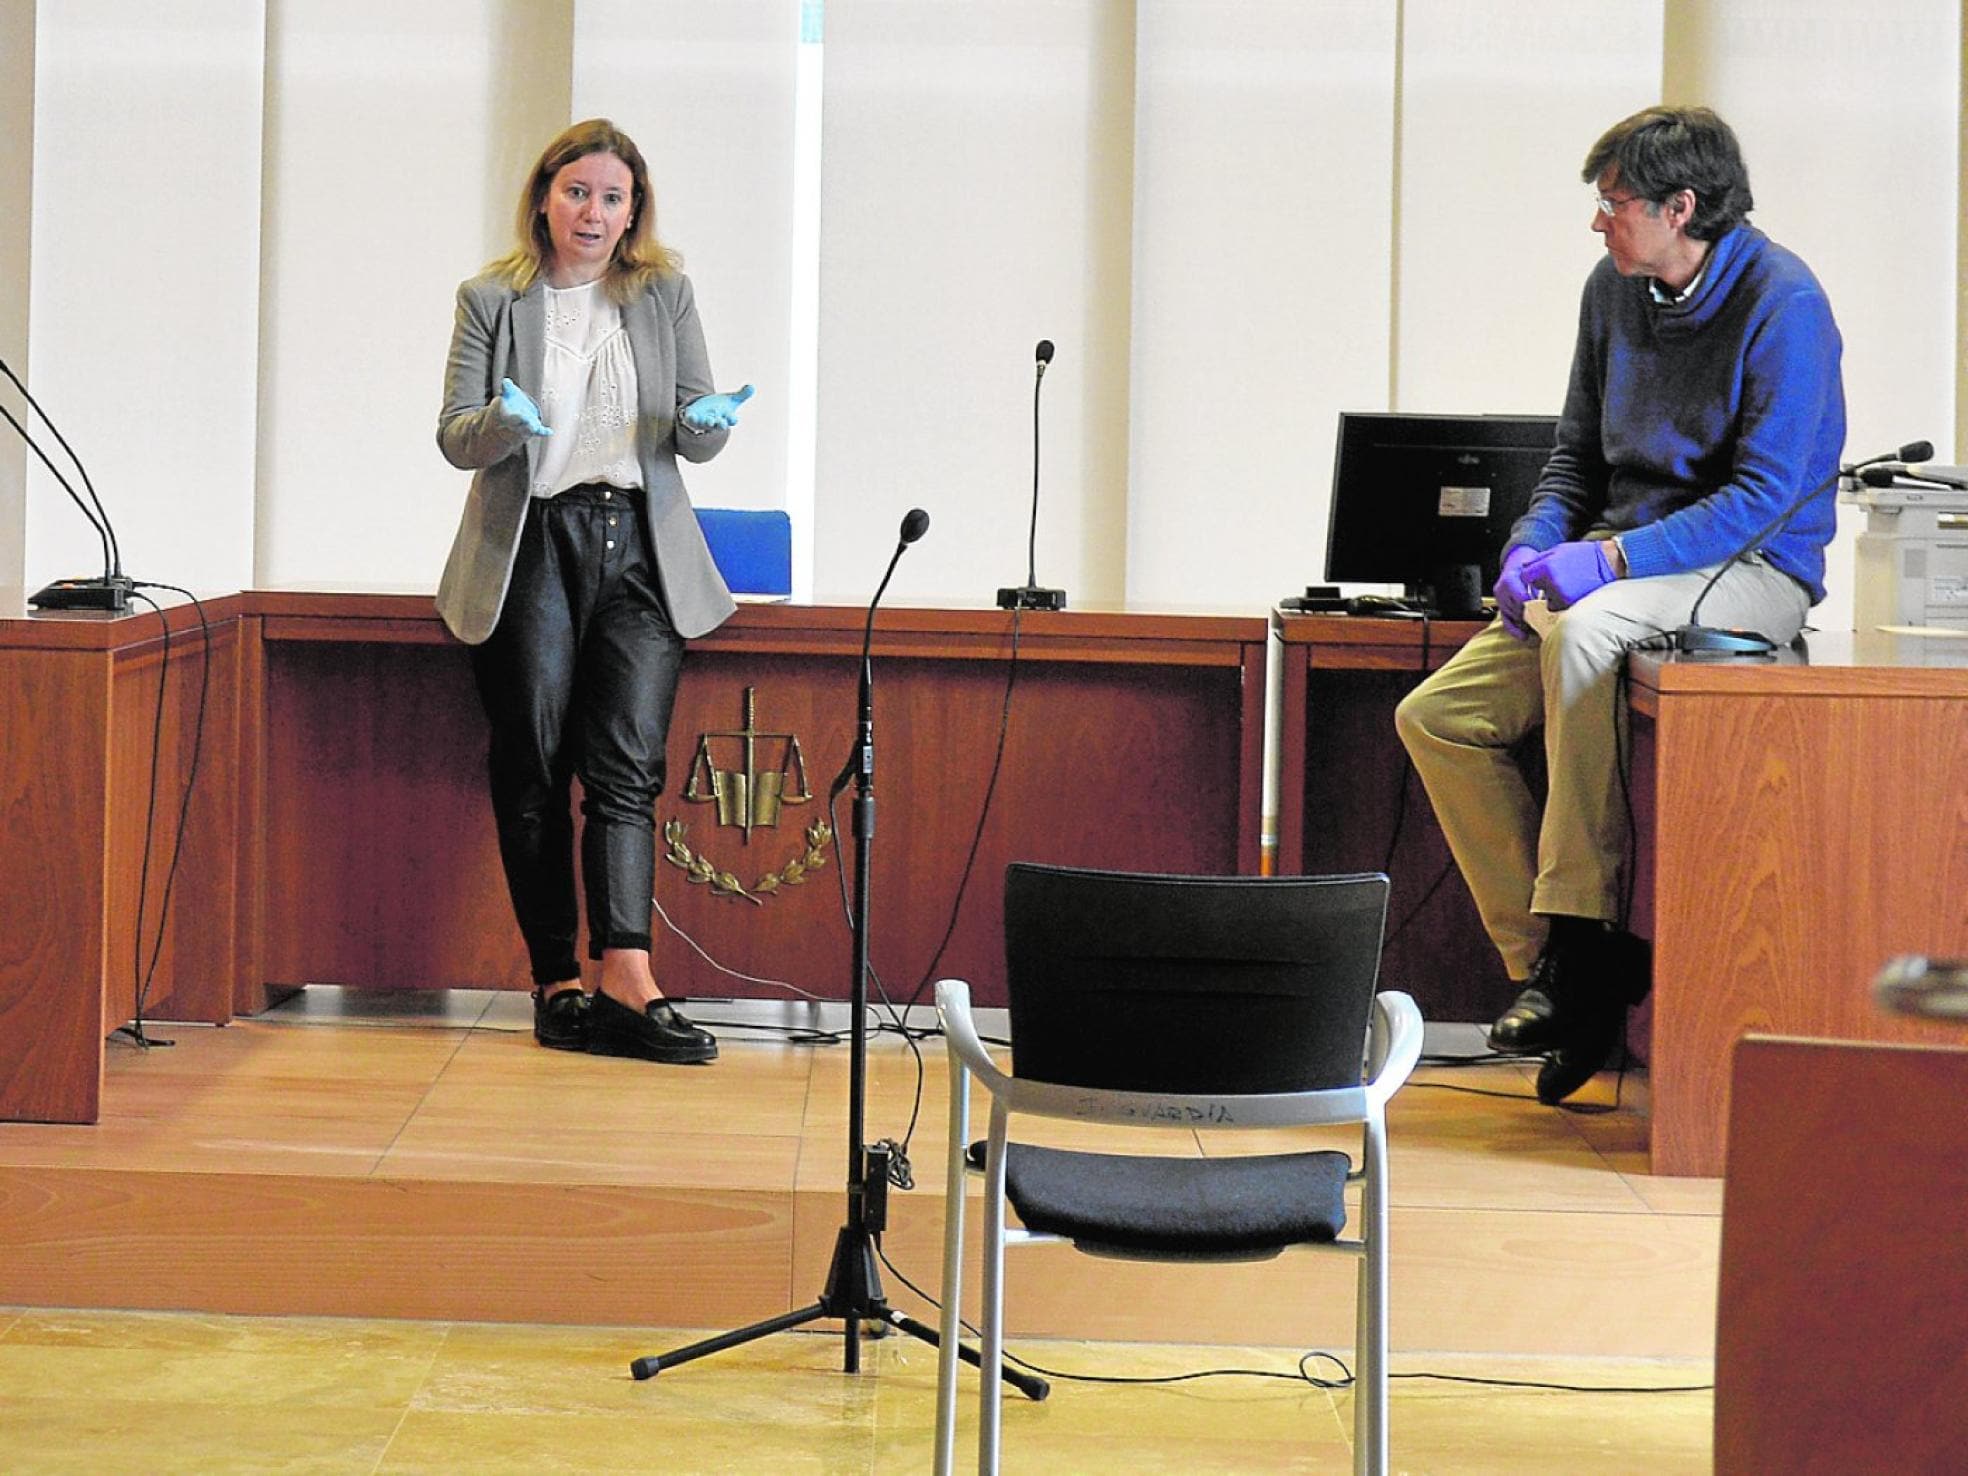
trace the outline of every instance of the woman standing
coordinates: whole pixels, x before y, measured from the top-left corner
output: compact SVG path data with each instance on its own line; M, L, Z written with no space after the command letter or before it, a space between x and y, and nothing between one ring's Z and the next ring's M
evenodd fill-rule
M717 1042L665 1001L650 971L655 801L664 784L666 742L685 639L712 631L736 608L705 544L676 464L716 456L752 389L716 394L691 287L675 255L657 241L648 169L635 143L604 119L575 124L547 146L520 193L516 248L459 288L437 440L447 460L475 473L436 599L449 630L470 646L477 689L490 724L489 778L502 862L533 973L535 1037L545 1046L679 1063L714 1060ZM581 859L587 906L589 956L602 961L598 993L583 993L575 951L577 917L569 781L578 775L583 790Z

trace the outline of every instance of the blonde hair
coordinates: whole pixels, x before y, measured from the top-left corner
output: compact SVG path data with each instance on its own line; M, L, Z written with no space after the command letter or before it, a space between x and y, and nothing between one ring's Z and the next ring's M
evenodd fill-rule
M609 298L623 304L646 289L654 278L676 274L682 267L681 257L656 238L653 194L644 157L631 139L607 119L590 119L571 126L546 146L520 193L515 223L517 243L514 249L489 264L487 271L504 277L516 292L524 293L546 272L554 254L544 208L551 183L563 168L581 157L603 153L616 155L629 169L633 179L630 222L615 247L604 275Z

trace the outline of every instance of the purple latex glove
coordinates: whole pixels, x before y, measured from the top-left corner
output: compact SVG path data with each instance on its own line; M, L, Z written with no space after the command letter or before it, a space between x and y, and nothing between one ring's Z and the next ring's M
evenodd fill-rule
M1544 593L1551 608L1557 610L1572 606L1615 577L1606 556L1604 540L1563 542L1529 561L1522 570L1523 579L1534 589Z
M1518 545L1506 550L1498 580L1493 588L1498 614L1506 629L1519 640L1527 639L1528 632L1523 622L1523 606L1533 593L1523 573L1523 568L1538 556L1529 546Z

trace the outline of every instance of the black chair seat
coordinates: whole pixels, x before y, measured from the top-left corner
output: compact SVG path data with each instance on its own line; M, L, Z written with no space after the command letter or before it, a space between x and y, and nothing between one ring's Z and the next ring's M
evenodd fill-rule
M1066 1151L1010 1142L1006 1151L1006 1196L1028 1230L1070 1238L1082 1252L1140 1259L1245 1261L1269 1259L1290 1245L1332 1242L1345 1226L1344 1192L1350 1159L1337 1150L1232 1158L1165 1158ZM973 1144L969 1157L981 1168L984 1144Z

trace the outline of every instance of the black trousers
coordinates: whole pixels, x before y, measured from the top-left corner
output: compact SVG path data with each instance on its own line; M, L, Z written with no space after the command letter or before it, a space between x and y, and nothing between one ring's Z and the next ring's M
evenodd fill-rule
M684 647L669 620L636 494L591 483L530 504L501 614L491 637L472 651L475 681L490 727L489 780L503 867L537 985L578 977L571 779L579 777L583 793L582 873L585 882L590 957L610 948L649 948L655 860L653 810L666 776L666 744Z

